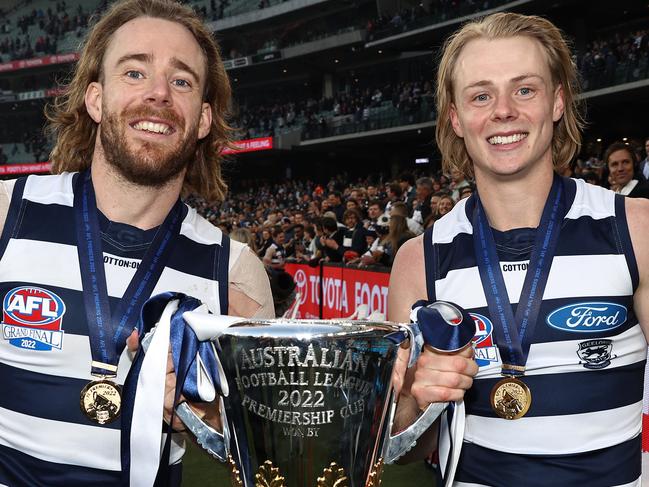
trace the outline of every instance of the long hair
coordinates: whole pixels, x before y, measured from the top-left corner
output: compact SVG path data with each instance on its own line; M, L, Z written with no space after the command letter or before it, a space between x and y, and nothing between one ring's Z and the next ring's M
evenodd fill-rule
M389 227L389 231L387 239L389 241L393 251L392 257L394 257L400 246L403 242L406 239L414 237L407 224L407 206L402 202L396 202L392 207L390 216Z
M572 58L570 49L560 30L548 20L537 16L529 16L513 13L497 13L466 24L448 38L444 45L437 75L437 86L436 91L437 111L436 140L442 156L443 171L450 173L455 168L468 177L473 177L473 167L463 139L457 136L453 130L450 119L450 108L454 100L453 78L455 65L463 48L472 40L482 38L490 40L518 36L527 36L539 42L547 57L554 86L562 86L565 106L562 118L555 124L552 141L552 156L555 170L561 171L578 152L581 146L581 133L584 123L578 104L579 85L576 66Z
M197 142L195 156L188 167L183 186L183 195L194 193L209 201L223 201L227 188L221 174L221 151L230 145L232 129L226 121L229 111L231 96L231 87L216 42L203 22L191 9L171 0L123 0L113 4L102 17L97 20L87 34L83 44L79 60L68 84L64 88L64 92L44 111L48 121L47 131L56 137L56 143L51 154L52 172L79 171L89 167L93 156L98 125L92 119L87 112L84 97L89 83L103 81L102 67L105 53L114 34L123 24L140 17L151 17L175 22L187 28L193 35L205 56L206 68L206 81L202 100L210 104L212 111L212 123L208 135Z

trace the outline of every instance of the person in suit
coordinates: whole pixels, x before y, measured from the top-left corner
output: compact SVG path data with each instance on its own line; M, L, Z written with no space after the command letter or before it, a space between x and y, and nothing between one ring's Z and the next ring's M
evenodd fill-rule
M646 137L644 143L646 158L639 163L638 172L637 174L640 181L649 181L649 137Z
M649 198L649 183L638 179L634 178L635 157L632 150L625 143L619 142L615 142L608 147L605 153L604 159L607 165L609 172L609 180L611 184L611 189L617 193L634 198Z

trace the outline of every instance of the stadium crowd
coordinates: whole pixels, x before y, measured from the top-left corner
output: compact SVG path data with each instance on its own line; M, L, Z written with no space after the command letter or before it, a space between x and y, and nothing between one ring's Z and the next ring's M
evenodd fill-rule
M423 0L414 6L406 6L396 11L384 13L380 16L367 22L366 29L367 40L369 41L407 31L425 25L440 23L450 19L465 16L493 8L507 2L505 0Z
M350 182L349 176L341 174L324 183L290 180L275 184L258 185L230 194L226 201L219 205L212 205L194 196L186 201L211 222L238 240L248 243L270 269L281 270L287 261L317 265L320 261L344 264L361 268L372 267L390 267L397 251L404 242L419 234L452 209L457 202L471 195L475 184L459 173L447 175L422 171L415 174L404 172L395 179L386 179L376 175ZM565 171L564 175L583 179L592 184L599 185L625 193L623 189L635 173L641 181L636 185L649 197L649 187L643 172L649 173L649 161L642 152L649 150L649 138L643 146L620 142L610 147L614 149L629 148L628 153L635 164L635 170L627 168L620 171L615 168L611 159L612 150L605 151L602 160L595 155L579 159Z
M397 82L377 81L378 75L373 83L349 79L345 87L330 97L314 97L306 91L272 96L273 102L268 104L268 96L258 99L246 97L245 93L237 93L238 105L234 109L232 125L238 128L238 137L242 139L278 135L286 131L300 130L303 140L354 132L360 132L392 125L400 125L434 120L431 83L427 79L411 80ZM47 9L33 7L29 13L19 16L0 13L0 58L23 59L42 53L55 52L57 40L66 32L75 31L80 35L87 26L89 16L95 11L105 8L107 0L100 0L85 8L80 4L75 8L68 7L65 0L60 0ZM588 42L576 54L584 91L649 77L649 29L631 29L625 28ZM431 0L422 2L418 6L370 21L367 26L368 32L376 32L388 26L400 28L417 20L433 18L438 21L497 6L500 2L496 0L472 1ZM235 6L237 0L185 0L204 15ZM49 145L45 137L30 135L23 151L32 152L34 163L47 154ZM16 139L7 138L15 129L0 131L5 154L11 164ZM24 86L30 89L51 88L52 80L41 79L38 87L28 77ZM36 39L29 39L28 27L38 25L43 33ZM24 0L23 10L32 0Z

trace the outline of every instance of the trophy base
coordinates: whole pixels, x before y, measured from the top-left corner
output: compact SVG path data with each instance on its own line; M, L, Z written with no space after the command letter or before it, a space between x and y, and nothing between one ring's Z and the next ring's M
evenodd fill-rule
M286 487L285 479L280 473L278 468L274 466L270 460L266 460L259 468L255 476L255 487ZM349 487L349 480L343 468L333 462L323 470L323 475L317 479L317 483L315 487ZM383 459L379 459L374 465L368 477L365 487L380 487L381 483L381 477L384 465ZM240 473L232 457L228 456L227 464L231 474L231 481L232 487L243 487L243 481L241 480Z

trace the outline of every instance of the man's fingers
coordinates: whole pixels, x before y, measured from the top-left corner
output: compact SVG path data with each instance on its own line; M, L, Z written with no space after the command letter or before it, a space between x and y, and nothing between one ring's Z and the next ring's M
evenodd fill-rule
M136 352L138 348L139 344L139 337L138 332L135 328L127 339L126 342L127 347L130 352Z
M463 374L471 377L477 374L479 368L472 356L466 356L465 350L460 354L441 354L427 351L419 357L417 366L420 368L446 372L453 372Z

